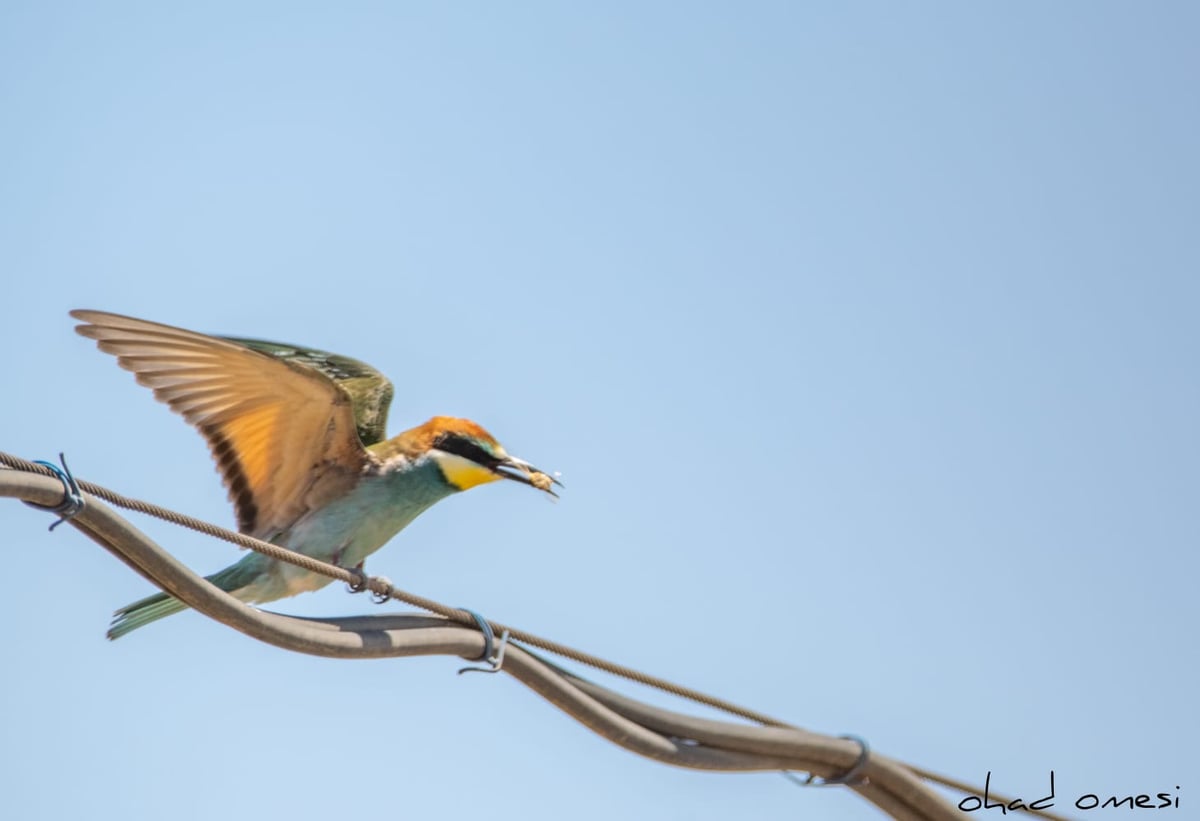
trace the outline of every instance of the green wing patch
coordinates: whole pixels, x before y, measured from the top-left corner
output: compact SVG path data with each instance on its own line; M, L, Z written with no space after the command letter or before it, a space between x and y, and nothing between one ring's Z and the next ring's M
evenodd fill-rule
M387 415L394 392L391 382L382 374L366 363L341 355L278 342L234 337L220 337L225 340L239 344L261 353L319 373L336 383L350 397L358 435L365 447L385 440Z

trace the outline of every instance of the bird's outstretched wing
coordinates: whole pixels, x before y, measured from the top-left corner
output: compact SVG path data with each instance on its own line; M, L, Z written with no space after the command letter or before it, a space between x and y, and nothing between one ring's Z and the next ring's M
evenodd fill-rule
M318 508L350 489L372 459L360 441L350 392L320 369L261 352L254 347L165 325L99 311L75 310L70 315L84 322L75 329L83 336L96 340L100 350L115 355L121 365L202 433L209 445L235 507L240 531L266 539L289 527L307 511Z
M387 416L394 392L391 382L381 373L366 363L337 354L284 343L237 337L220 337L227 340L296 365L312 369L333 381L347 393L350 398L358 435L364 447L385 440Z

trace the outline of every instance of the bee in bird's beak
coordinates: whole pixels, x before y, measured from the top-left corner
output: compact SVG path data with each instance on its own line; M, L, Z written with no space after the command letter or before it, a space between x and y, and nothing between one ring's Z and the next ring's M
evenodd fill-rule
M552 489L552 485L564 486L556 476L552 476L536 468L524 460L510 456L506 456L492 468L497 474L506 478L526 484L543 491L556 498L558 494Z

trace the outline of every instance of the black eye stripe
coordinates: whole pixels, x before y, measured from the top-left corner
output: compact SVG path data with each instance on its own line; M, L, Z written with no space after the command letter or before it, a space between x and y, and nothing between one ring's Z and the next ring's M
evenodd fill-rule
M500 460L479 446L468 440L455 436L444 436L435 442L434 446L444 452L456 455L483 466L491 468L499 464Z

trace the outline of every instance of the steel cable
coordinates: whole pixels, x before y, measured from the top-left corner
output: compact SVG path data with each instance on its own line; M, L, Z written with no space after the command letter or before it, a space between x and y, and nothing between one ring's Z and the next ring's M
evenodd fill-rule
M367 658L448 653L472 660L480 654L482 637L471 614L391 587L378 577L369 577L366 585L374 592L436 613L441 619L403 614L305 620L250 608L204 581L123 519L94 500L99 499L237 544L346 582L362 581L358 574L146 502L125 497L93 483L77 480L79 488L92 498L71 523L152 582L204 614L256 638L290 650L340 658ZM508 631L512 639L765 725L755 727L692 717L641 703L570 673L518 645L509 645L503 669L595 732L640 755L679 766L718 771L797 770L833 778L853 766L860 751L854 742L812 733L753 711L492 621L496 633ZM962 789L965 785L872 752L863 773L864 782L847 785L895 818L950 819L960 815L921 779ZM14 470L0 472L0 494L50 506L62 498L62 484L50 469L0 451L0 463ZM1039 817L1062 821L1061 817L1040 811Z

